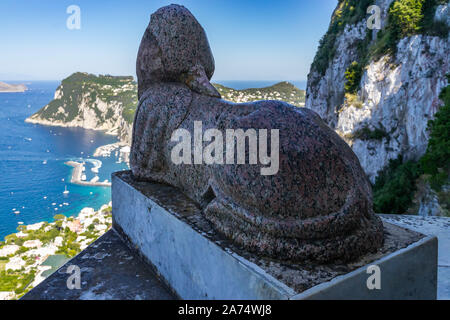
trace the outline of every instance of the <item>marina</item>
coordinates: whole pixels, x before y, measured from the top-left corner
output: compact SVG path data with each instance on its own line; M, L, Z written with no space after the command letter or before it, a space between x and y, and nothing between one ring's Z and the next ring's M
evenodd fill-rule
M71 179L71 183L87 186L97 186L110 187L111 183L107 180L103 181L104 182L98 181L97 176L91 180L89 181L85 181L86 177L83 173L85 170L84 164L79 162L73 161L68 161L64 163L69 166L73 167L72 175Z

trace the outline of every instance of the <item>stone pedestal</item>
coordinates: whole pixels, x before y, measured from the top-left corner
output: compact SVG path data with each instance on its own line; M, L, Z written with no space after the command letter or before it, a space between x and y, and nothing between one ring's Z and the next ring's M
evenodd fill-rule
M214 231L209 223L204 219L200 210L194 203L173 187L154 183L137 182L132 179L129 171L113 174L112 185L113 227L123 238L157 273L164 282L182 299L436 299L437 277L437 239L384 222L385 236L384 246L376 253L367 255L351 263L338 263L326 265L296 264L282 263L253 254L235 246ZM380 271L380 289L368 289L367 282L372 273L368 273L368 266L378 266Z

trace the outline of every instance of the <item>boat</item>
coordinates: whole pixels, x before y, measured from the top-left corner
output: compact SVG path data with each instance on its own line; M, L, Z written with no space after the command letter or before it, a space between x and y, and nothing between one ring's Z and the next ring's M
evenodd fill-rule
M67 186L65 186L65 190L64 190L63 194L67 194L70 192L67 190Z

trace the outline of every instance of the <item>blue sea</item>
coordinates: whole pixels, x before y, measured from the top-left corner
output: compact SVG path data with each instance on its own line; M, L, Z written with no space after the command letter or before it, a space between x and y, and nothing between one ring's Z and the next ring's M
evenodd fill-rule
M116 142L117 138L98 131L73 128L54 127L25 123L24 120L52 100L60 81L41 81L25 82L9 82L12 83L25 83L30 90L23 93L0 93L0 241L8 234L16 232L20 221L25 225L43 221L52 221L55 214L76 215L85 207L99 208L111 200L110 188L83 186L70 183L72 168L63 163L69 160L86 161L86 169L87 181L95 175L90 170L93 166L89 159L97 159L103 162L99 172L100 181L111 180L111 172L128 169L127 165L118 161L117 156L94 158L92 155L97 147ZM219 83L237 89L258 88L272 85L280 81L216 81ZM306 83L299 81L289 81L302 90ZM62 194L66 187L70 192L66 195Z
M23 93L0 93L0 241L5 236L15 232L19 222L30 224L42 221L52 221L55 214L63 214L67 216L76 215L85 207L99 208L111 200L110 187L95 187L75 185L70 183L72 168L63 163L69 160L86 161L86 173L88 181L94 176L90 169L94 166L89 161L97 147L116 142L117 138L98 131L73 128L51 127L25 123L24 120L51 101L59 82L55 81L43 82L25 82L29 90ZM100 181L109 180L112 172L127 169L127 165L123 163L115 163L119 160L113 155L108 158L95 158L103 162L99 172ZM66 187L70 192L66 195L62 194ZM15 210L21 213L15 214Z

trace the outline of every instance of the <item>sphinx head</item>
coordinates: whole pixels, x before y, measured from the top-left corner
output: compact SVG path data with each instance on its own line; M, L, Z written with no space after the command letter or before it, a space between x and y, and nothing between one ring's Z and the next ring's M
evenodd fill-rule
M137 72L139 92L139 98L151 84L165 82L180 82L185 84L192 90L200 94L216 97L221 96L209 81L214 73L214 59L204 30L192 14L185 7L178 5L170 5L161 8L151 15L151 19L141 42L137 59Z

